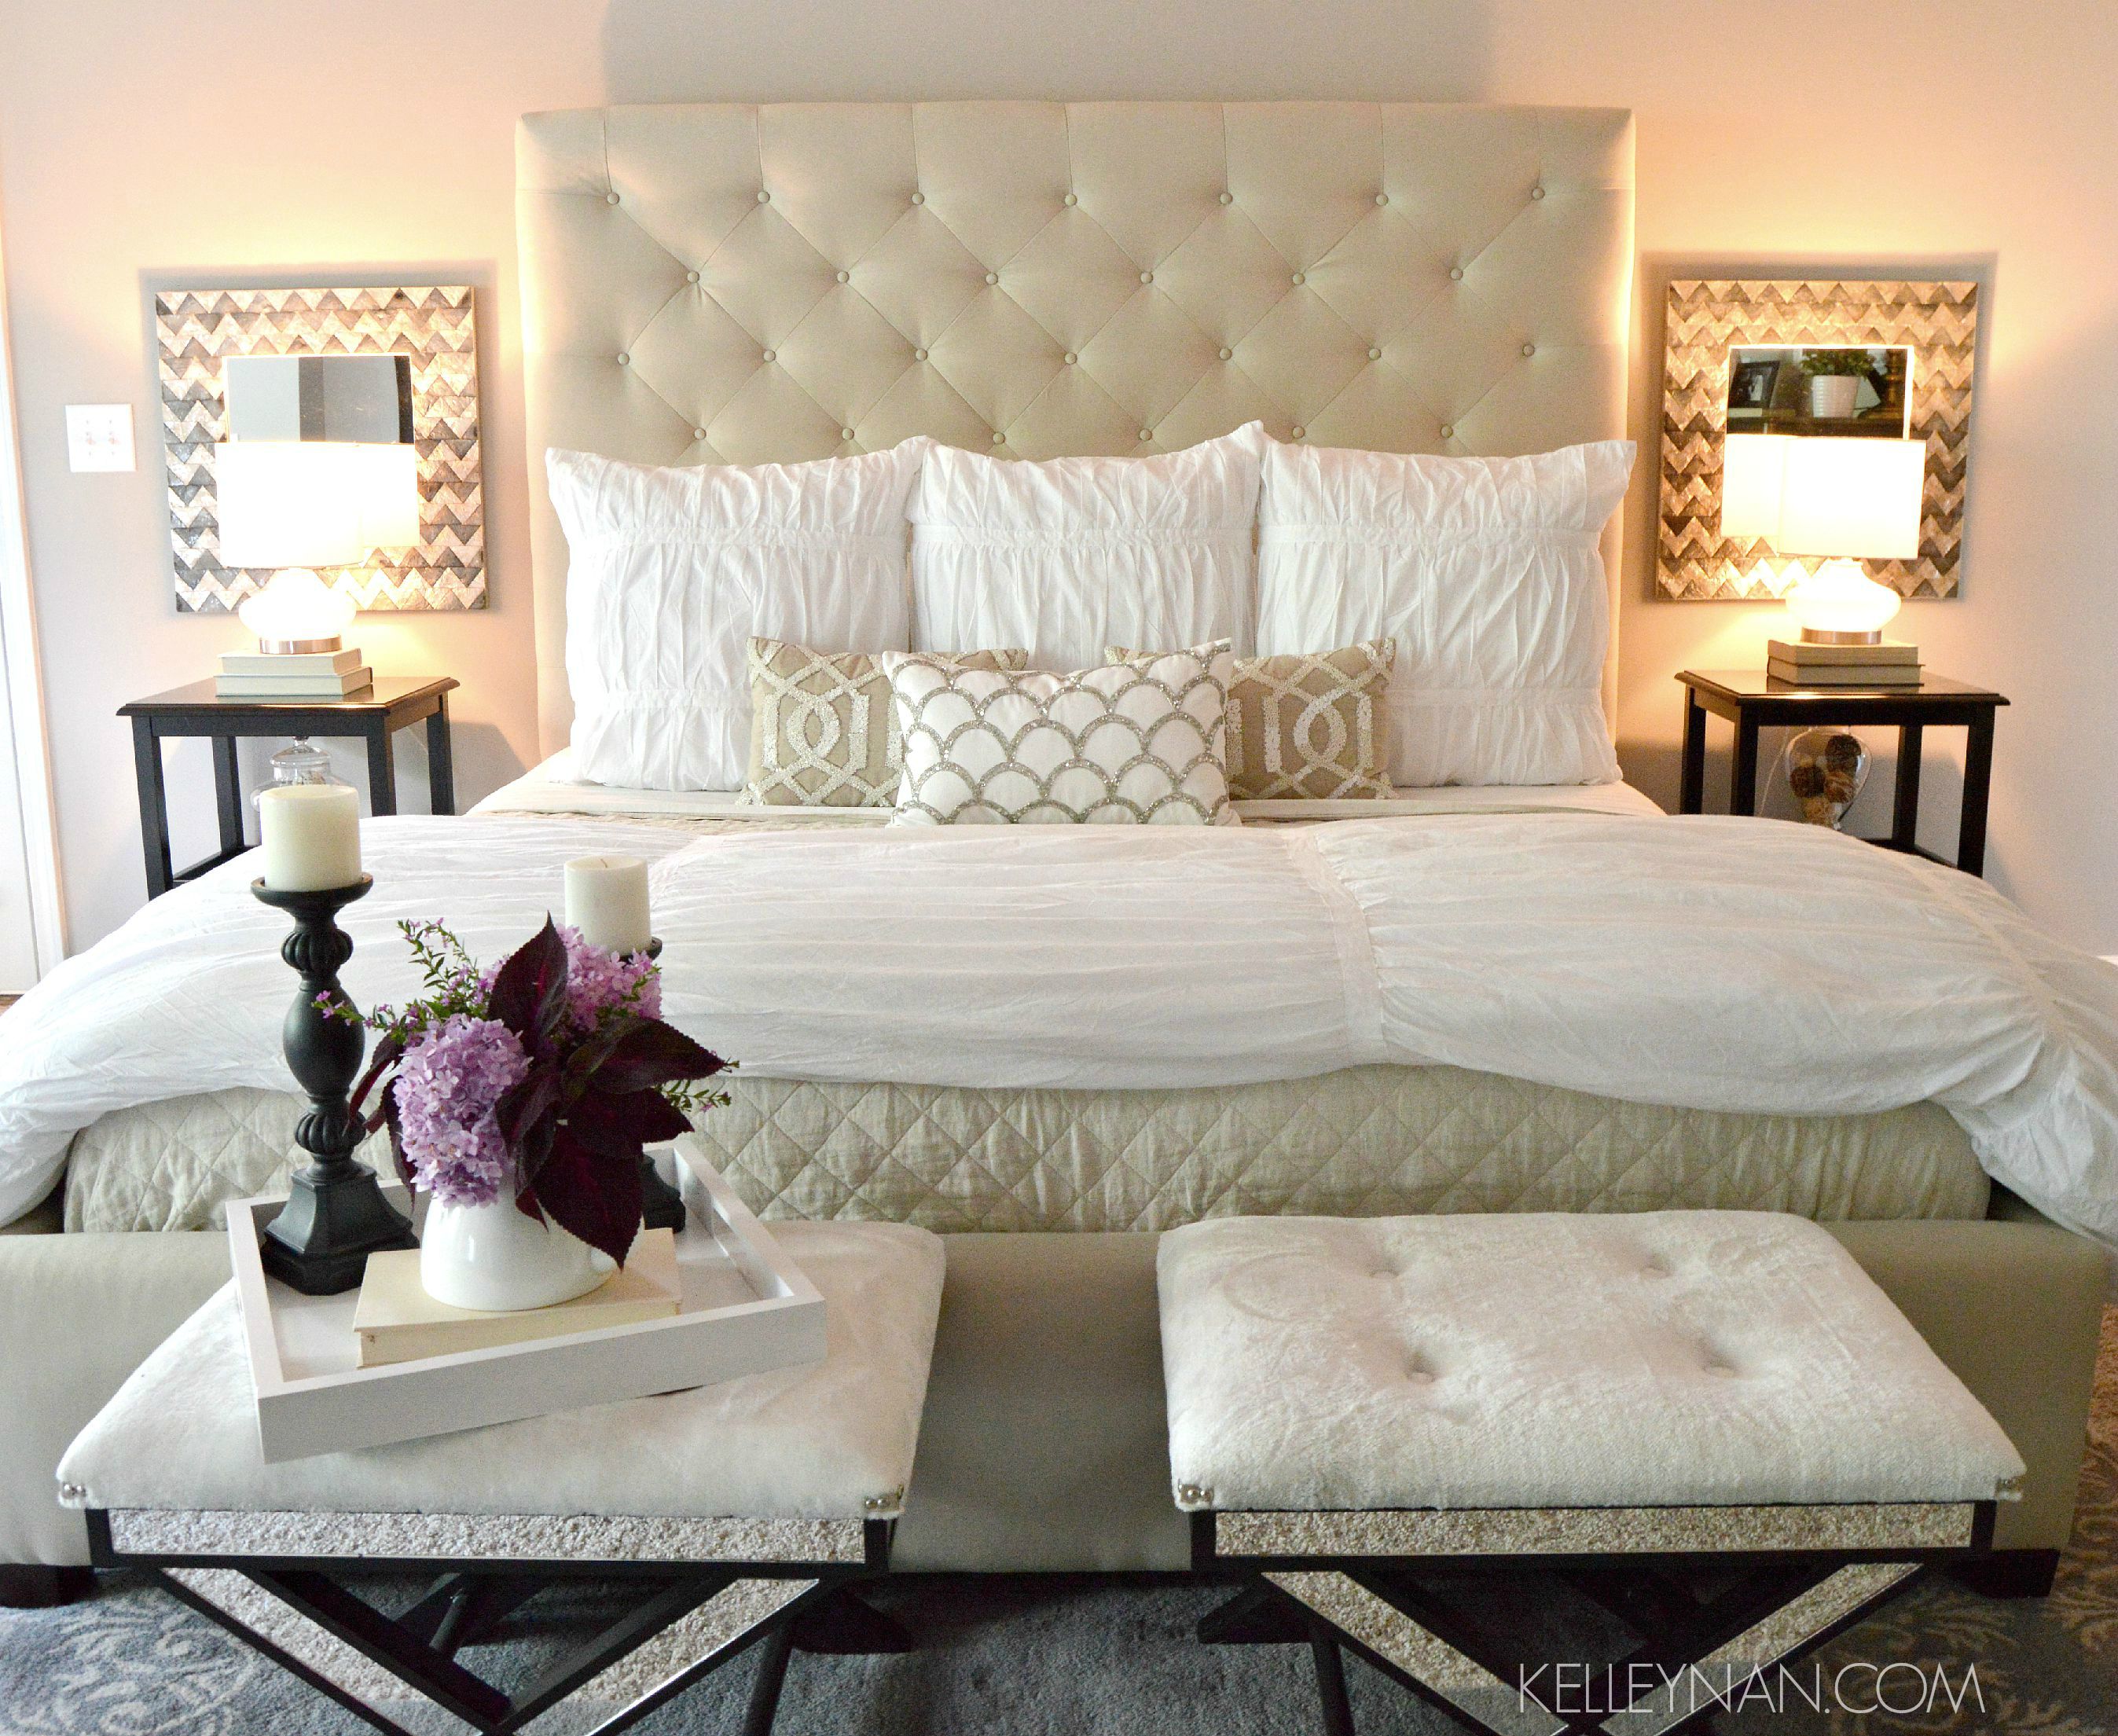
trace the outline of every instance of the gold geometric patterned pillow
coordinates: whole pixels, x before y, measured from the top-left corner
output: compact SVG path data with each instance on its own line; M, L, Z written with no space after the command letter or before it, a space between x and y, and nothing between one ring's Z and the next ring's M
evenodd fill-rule
M1393 793L1388 771L1387 689L1394 656L1394 641L1387 637L1319 653L1236 659L1227 712L1227 751L1230 794L1232 799L1387 798ZM1130 660L1149 654L1113 647L1106 652L1111 660Z
M751 637L747 660L753 709L748 777L742 799L751 804L844 807L893 807L902 777L901 743L891 687L875 658L867 654L830 654L775 640ZM1010 649L953 654L947 660L975 670L1017 670L1027 664L1027 650Z

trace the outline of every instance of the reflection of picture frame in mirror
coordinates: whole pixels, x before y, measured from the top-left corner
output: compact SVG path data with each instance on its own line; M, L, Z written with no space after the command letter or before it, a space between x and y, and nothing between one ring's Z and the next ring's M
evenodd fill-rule
M1732 362L1727 408L1731 424L1746 419L1762 419L1772 404L1782 363L1778 359L1758 358L1744 359L1739 354Z

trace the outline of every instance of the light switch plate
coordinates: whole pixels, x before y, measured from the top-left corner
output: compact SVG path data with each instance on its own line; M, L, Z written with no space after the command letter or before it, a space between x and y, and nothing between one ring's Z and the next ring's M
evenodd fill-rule
M70 467L72 472L131 472L136 469L132 408L129 404L109 405L70 405L65 407Z

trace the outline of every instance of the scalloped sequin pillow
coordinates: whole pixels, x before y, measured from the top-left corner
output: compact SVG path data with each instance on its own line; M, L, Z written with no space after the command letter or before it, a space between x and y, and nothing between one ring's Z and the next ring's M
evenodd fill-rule
M1232 655L1180 651L1068 673L979 671L923 654L884 654L880 660L895 695L904 758L894 824L1238 824L1229 799L1225 759L1225 720Z

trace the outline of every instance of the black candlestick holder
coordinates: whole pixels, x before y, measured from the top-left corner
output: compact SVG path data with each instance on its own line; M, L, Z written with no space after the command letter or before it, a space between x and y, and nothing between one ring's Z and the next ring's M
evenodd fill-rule
M264 1229L261 1257L266 1271L307 1294L335 1294L358 1286L370 1253L417 1247L411 1224L385 1199L374 1172L352 1155L363 1139L363 1127L347 1100L365 1054L366 1031L357 1021L323 1011L319 998L352 1012L337 975L354 950L352 941L334 922L338 911L372 889L372 877L363 874L354 885L309 891L280 890L254 880L251 891L263 903L289 913L296 925L280 948L284 961L301 974L301 985L283 1025L283 1048L290 1068L310 1099L311 1108L297 1125L294 1141L312 1160L293 1176L289 1202Z
M640 1178L643 1206L642 1222L645 1229L665 1228L681 1234L687 1221L687 1210L677 1188L664 1178L653 1159L643 1152L640 1160ZM643 951L650 960L658 960L664 947L661 939L651 937Z

